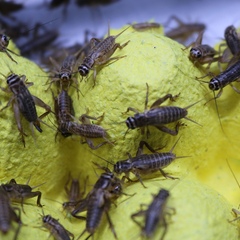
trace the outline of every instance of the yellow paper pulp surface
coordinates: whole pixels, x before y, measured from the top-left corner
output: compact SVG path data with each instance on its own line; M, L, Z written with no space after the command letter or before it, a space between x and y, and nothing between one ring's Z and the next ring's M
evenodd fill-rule
M138 182L125 186L124 192L131 194L136 193L134 197L121 196L117 202L117 207L112 205L110 215L119 239L135 239L140 236L141 230L131 219L130 215L140 210L140 203L149 204L152 199L152 194L157 194L160 188L170 189L170 196L167 206L174 208L176 212L170 219L165 240L186 239L203 239L207 240L228 239L238 239L238 229L236 224L231 224L226 220L233 219L231 208L236 207L240 202L240 192L226 164L227 158L237 176L240 172L239 161L239 96L229 87L225 88L221 97L217 100L224 133L221 129L214 102L204 103L214 95L208 90L207 84L202 84L194 79L206 74L190 62L188 58L188 52L181 49L184 47L155 31L137 32L130 28L115 40L122 44L129 40L129 44L124 48L115 52L114 56L121 56L126 55L126 57L98 69L96 84L93 89L93 70L89 77L80 83L80 88L83 96L77 97L76 89L70 88L69 93L73 100L76 118L86 112L86 107L90 110L89 115L97 117L105 113L101 126L108 129L108 140L115 141L114 146L107 144L96 150L90 150L86 144L80 144L80 137L70 137L65 139L59 134L55 142L55 130L41 124L43 132L34 131L35 143L27 121L22 119L24 130L27 134L25 149L21 142L11 106L1 112L0 128L2 137L1 142L0 180L3 184L13 178L19 183L25 183L31 175L30 185L35 186L47 182L38 188L42 193L42 201L44 213L50 214L55 218L77 237L85 227L85 221L66 217L59 202L67 201L64 186L68 178L69 171L75 177L79 176L83 187L84 179L89 176L87 190L91 189L97 178L92 161L106 166L105 162L92 154L92 152L112 162L127 159L127 151L135 156L140 140L146 140L154 149L167 145L160 151L168 152L180 136L182 136L173 152L178 156L190 156L177 159L164 170L172 176L180 177L180 181L176 180L167 180L159 173L152 175L142 176L146 189ZM202 101L188 109L188 117L202 125L198 125L185 119L181 120L185 125L180 128L179 135L174 137L160 131L153 127L149 127L151 134L149 138L142 134L137 129L129 131L124 138L127 128L124 122L128 116L133 116L134 112L124 113L129 106L143 112L146 93L146 82L149 86L149 102L148 107L157 99L168 93L175 95L181 93L176 102L167 101L162 105L173 105L184 108L202 99ZM10 70L17 74L27 76L28 81L35 83L29 89L32 94L39 97L54 109L51 91L45 91L47 76L38 66L23 58L12 55L18 64L11 61L4 53L0 53L1 74L7 75ZM22 222L29 226L23 226L19 235L19 239L47 239L49 234L46 230L40 229L42 209L35 205L36 199L31 199L23 206L26 214L22 213ZM114 239L105 217L95 235L95 239ZM54 128L55 120L54 114L50 114L42 120ZM11 95L1 91L1 108L6 105ZM0 235L4 239L12 239L13 229L6 236ZM6 80L2 77L1 86L6 87ZM39 116L45 111L37 107ZM161 230L157 230L155 237L161 235ZM123 29L111 32L114 36ZM94 145L104 140L93 140ZM175 128L175 124L169 124L169 128ZM95 170L100 176L101 170Z

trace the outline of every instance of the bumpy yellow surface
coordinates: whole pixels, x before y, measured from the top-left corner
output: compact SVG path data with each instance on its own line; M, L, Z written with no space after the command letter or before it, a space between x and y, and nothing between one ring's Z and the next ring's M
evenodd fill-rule
M168 152L181 135L181 139L174 150L177 156L189 156L191 157L177 159L164 170L171 175L179 177L181 180L166 180L160 173L148 176L143 178L146 189L138 182L124 187L124 192L129 194L136 193L134 197L121 196L117 202L117 207L112 205L110 215L119 239L133 239L140 238L141 229L130 219L130 214L140 211L140 203L149 204L152 199L152 194L156 194L160 188L170 189L170 196L167 206L174 208L176 212L170 219L165 240L182 239L186 240L201 239L208 240L229 239L233 240L238 239L238 228L236 224L231 224L226 220L233 219L231 208L237 206L240 201L240 192L226 164L227 158L236 174L240 173L239 148L239 96L230 87L226 87L221 98L217 101L224 133L221 128L213 101L204 106L204 102L213 97L207 86L196 81L195 78L206 74L188 60L188 51L183 51L181 45L163 36L160 31L137 32L130 28L115 40L122 44L129 40L129 44L124 49L115 51L114 56L127 56L113 63L98 69L96 84L94 88L92 70L89 78L81 82L80 87L83 95L78 98L74 87L69 92L73 99L76 117L86 112L86 107L90 110L89 115L96 117L106 113L101 125L108 130L108 140L115 141L114 145L104 145L93 153L111 161L115 162L121 159L127 159L127 152L135 155L140 140L146 140L154 149L166 145L162 151ZM55 118L53 114L43 119L52 129L42 124L43 134L34 130L35 142L29 127L29 123L22 119L24 129L27 134L25 149L21 143L13 114L13 110L11 106L0 113L1 119L0 123L1 135L0 179L3 184L13 178L19 183L25 183L31 175L30 185L33 186L47 182L38 189L42 192L42 201L44 214L49 214L58 219L66 228L78 237L85 227L85 222L81 220L66 218L59 203L67 200L64 190L64 186L68 178L69 171L75 177L80 176L82 186L85 178L89 175L88 191L97 179L92 160L106 166L105 162L95 156L86 144L80 144L80 137L71 137L64 139L59 135L55 143ZM188 117L202 125L200 126L183 118L184 126L180 128L179 135L174 137L150 127L151 134L149 138L140 134L140 130L130 130L124 138L127 128L124 122L128 116L133 116L132 112L123 114L129 106L143 112L146 93L146 82L149 86L149 106L158 98L168 93L175 95L181 93L175 103L167 102L162 105L175 105L183 108L202 99L202 101L188 109ZM35 82L29 89L32 94L39 97L53 108L53 103L51 91L45 91L47 76L38 66L21 57L13 56L18 65L11 61L4 53L0 53L1 74L7 75L11 71L20 75L25 74L30 82ZM49 233L41 227L41 219L42 209L35 205L35 199L31 199L23 206L26 214L22 213L22 221L27 225L22 227L18 239L48 239ZM105 218L96 232L95 239L110 239L114 238ZM6 105L11 95L1 91L1 108ZM0 235L2 239L12 239L16 223L13 228L6 236ZM6 80L1 76L1 86L6 87ZM162 232L158 229L154 236L157 240ZM118 29L110 34L115 35L123 29ZM45 111L38 107L38 115ZM99 143L103 140L93 140L95 144ZM170 124L169 128L174 128L175 124ZM100 176L101 170L95 170Z

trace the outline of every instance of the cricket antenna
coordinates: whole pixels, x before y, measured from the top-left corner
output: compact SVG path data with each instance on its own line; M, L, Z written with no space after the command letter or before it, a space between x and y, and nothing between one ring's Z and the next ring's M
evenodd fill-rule
M172 153L174 149L179 141L181 137L181 135L176 142L174 144L169 152Z
M43 26L47 24L51 23L59 19L59 17L56 18L51 20L47 22L40 24L37 25L39 26ZM28 30L21 33L23 35L35 29L36 28L36 24L35 26L29 29ZM11 40L13 38L8 37L8 40Z
M112 162L107 160L107 159L104 158L99 156L91 151L90 151L92 154L99 158L103 160L111 165L114 165L114 163L112 163ZM96 165L94 162L93 163ZM98 165L98 164L97 163L97 165Z
M236 182L239 188L240 188L240 184L236 177L236 176L233 171L229 163L228 159L226 159L227 164Z

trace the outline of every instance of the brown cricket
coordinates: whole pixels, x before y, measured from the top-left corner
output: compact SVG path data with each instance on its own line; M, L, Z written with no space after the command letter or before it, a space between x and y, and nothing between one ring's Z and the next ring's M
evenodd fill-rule
M88 54L83 60L82 64L78 67L78 70L81 76L87 76L90 70L94 68L94 87L95 85L96 78L97 72L97 66L100 66L105 64L113 60L117 60L126 56L111 57L116 50L117 48L122 49L130 42L128 41L121 45L119 43L115 43L115 39L120 36L123 32L127 30L130 26L115 36L110 36L110 31L108 28L108 37L102 40L96 38L92 38L90 42L91 44L91 48Z
M16 74L12 73L7 78L8 88L0 88L6 92L12 92L12 96L5 107L3 107L0 111L4 110L6 108L11 104L13 105L14 116L17 123L17 126L22 138L23 144L25 148L25 141L24 136L28 136L24 133L21 121L21 113L29 123L32 125L40 132L42 132L40 125L41 119L47 115L51 112L51 107L43 102L42 100L35 96L30 93L28 89L29 86L33 85L33 83L27 83L25 75L20 76ZM36 109L36 105L40 106L47 111L38 117Z
M165 218L166 212L167 214L166 208L166 204L168 199L170 195L168 191L164 189L160 189L160 190L157 195L153 195L153 200L147 208L146 210L141 210L138 212L131 215L131 219L142 229L141 235L147 238L151 238L156 230L157 230L158 225L164 228L163 232L161 236L160 240L163 240L167 232L167 222ZM145 217L144 218L144 225L143 225L135 219L141 216Z
M163 132L173 135L177 135L179 128L182 124L179 122L175 125L175 130L170 129L163 125L167 124L172 123L184 118L193 122L197 123L191 119L187 117L188 111L186 110L199 102L199 101L188 106L184 108L173 106L158 106L168 99L175 101L179 94L174 96L171 94L167 94L163 97L156 100L151 106L149 110L147 110L148 101L149 87L146 82L147 90L145 104L145 112L140 113L135 109L131 107L128 108L127 111L132 111L136 114L132 117L127 117L126 124L129 129L141 128L141 132L143 135L145 131L145 127L147 127L147 136L149 136L148 126L153 126Z

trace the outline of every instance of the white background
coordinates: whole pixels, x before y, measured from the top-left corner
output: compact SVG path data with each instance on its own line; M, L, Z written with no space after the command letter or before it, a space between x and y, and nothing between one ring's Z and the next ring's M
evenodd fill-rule
M58 20L48 25L48 28L60 28L61 32L61 38L65 45L70 45L78 42L82 42L84 37L84 31L87 29L96 33L96 37L101 37L107 33L108 20L112 28L119 28L128 23L137 22L142 22L152 20L161 23L165 23L171 15L175 15L185 22L202 22L207 25L207 29L204 35L203 43L212 45L222 39L224 30L227 26L232 24L237 27L240 25L240 0L229 1L209 0L169 0L165 1L159 0L119 0L115 3L109 5L97 7L77 7L74 0L71 0L71 4L67 7L65 16L63 13L64 6L51 10L48 9L48 1L44 0L25 0L26 6L24 10L18 12L15 15L23 21L29 23L29 28L34 26L34 22L46 22L58 17Z

